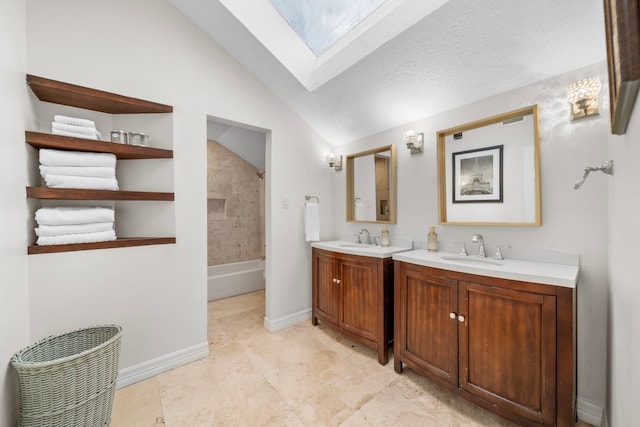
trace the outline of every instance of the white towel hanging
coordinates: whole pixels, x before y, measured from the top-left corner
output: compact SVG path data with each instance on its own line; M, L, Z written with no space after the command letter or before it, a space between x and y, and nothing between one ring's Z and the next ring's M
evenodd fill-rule
M305 202L304 215L305 237L307 242L319 241L319 230L320 226L319 221L319 203Z

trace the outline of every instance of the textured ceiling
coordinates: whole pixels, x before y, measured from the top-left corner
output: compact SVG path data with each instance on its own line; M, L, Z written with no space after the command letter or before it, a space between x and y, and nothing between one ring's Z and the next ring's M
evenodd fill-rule
M454 108L555 75L606 60L602 0L449 0L420 19L414 18L415 24L391 38L314 90L309 90L265 46L259 39L221 3L226 0L168 0L241 63L295 111L312 127L330 142L337 145L361 138L396 126ZM351 47L363 44L370 35L364 34L351 42ZM376 26L391 25L382 19ZM374 27L374 33L384 31L383 27ZM250 0L269 4L269 0ZM283 19L281 25L289 27Z

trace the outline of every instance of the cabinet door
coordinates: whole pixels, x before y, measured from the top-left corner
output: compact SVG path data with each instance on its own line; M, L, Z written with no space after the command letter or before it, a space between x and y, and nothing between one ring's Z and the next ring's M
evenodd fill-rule
M377 341L377 317L380 310L377 306L378 291L377 263L344 259L339 265L341 283L340 287L341 291L340 326L345 329L367 339Z
M451 280L402 268L400 275L400 312L400 339L402 359L410 361L427 372L453 384L457 385L458 377L458 322L456 317L457 297L457 283Z
M327 321L337 324L338 322L340 286L335 279L337 278L335 265L336 263L335 258L314 251L314 279L316 282L314 288L316 309L316 314Z
M465 319L459 323L460 345L460 387L472 394L540 424L553 425L555 420L556 320L556 304L555 297L459 281L459 313Z

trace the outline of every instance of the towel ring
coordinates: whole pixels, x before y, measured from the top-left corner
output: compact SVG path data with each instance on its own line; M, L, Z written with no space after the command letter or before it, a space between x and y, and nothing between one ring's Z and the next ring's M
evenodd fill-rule
M311 201L309 200L315 199L318 204L319 204L319 197L311 195L305 195L305 200L307 201Z

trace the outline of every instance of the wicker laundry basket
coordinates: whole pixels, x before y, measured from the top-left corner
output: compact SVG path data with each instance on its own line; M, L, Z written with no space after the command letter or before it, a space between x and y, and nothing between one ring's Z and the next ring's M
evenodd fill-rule
M21 427L72 427L107 426L110 422L113 399L118 371L118 363L122 328L117 325L104 325L79 329L45 338L21 350L12 357L11 362L18 374Z

